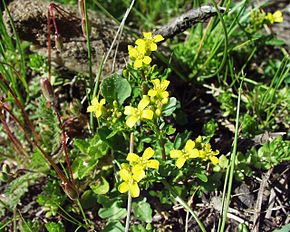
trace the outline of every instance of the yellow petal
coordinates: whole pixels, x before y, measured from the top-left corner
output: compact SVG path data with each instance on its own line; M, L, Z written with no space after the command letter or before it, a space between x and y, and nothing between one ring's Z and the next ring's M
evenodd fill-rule
M154 155L155 151L150 147L147 147L142 156L143 159L148 160Z
M100 108L99 109L95 111L95 115L97 119L98 118L102 115L102 112Z
M189 154L189 158L198 158L200 156L200 152L196 149L194 149L190 151Z
M145 46L146 43L144 39L137 39L135 43L136 45L141 46Z
M128 161L132 163L134 162L138 162L140 159L140 158L137 154L133 153L129 153L126 159Z
M137 68L141 68L143 64L142 59L136 59L136 61L134 63L134 68L139 69Z
M150 101L148 97L143 97L139 103L138 106L138 110L143 110L149 105Z
M131 179L131 176L128 170L124 169L121 169L119 172L120 177L125 181L129 181L127 180Z
M278 11L274 12L273 17L274 21L278 23L282 23L283 21L283 16L281 11L280 10L276 10Z
M105 98L104 100L103 98L100 102L100 105L104 105L106 102Z
M155 79L151 81L154 87L155 88L159 88L160 84L160 80L159 79Z
M153 89L151 89L148 91L148 95L151 97L153 97L157 95L157 91Z
M159 161L157 160L149 160L147 164L148 169L149 168L158 169L159 167Z
M128 191L129 189L129 185L125 182L121 183L118 187L118 191L122 193L124 193Z
M186 162L186 158L182 157L181 157L177 159L176 164L176 165L179 169L183 167L184 163Z
M133 175L133 179L138 182L142 180L146 175L144 170L143 169L140 165L137 165L132 168Z
M124 170L130 171L130 167L132 167L127 163L122 163L121 165L121 169L126 169Z
M130 193L133 199L134 198L139 197L140 193L140 191L139 187L137 183L134 183L129 186Z
M190 139L190 140L187 141L184 149L188 152L190 152L195 146L195 142L194 141Z
M155 36L154 35L153 40L155 42L159 42L164 40L164 37L161 35L159 34Z
M145 39L151 39L152 37L152 32L144 32L142 33Z
M168 98L169 97L169 93L166 91L164 91L160 93L160 96L163 98Z
M88 106L87 111L88 112L94 112L95 111L95 107L92 105L90 106Z
M166 80L162 80L160 86L161 84L161 89L164 90L166 90L168 86L170 83L170 81Z
M136 114L136 109L133 107L129 106L125 106L124 114L127 115L132 115Z
M178 158L182 156L183 154L184 153L180 150L171 150L170 153L170 157L173 158Z
M154 113L152 110L143 110L141 114L141 119L145 119L152 120Z
M149 56L145 56L142 61L144 61L142 62L146 64L146 65L150 64L152 60Z
M157 45L153 42L152 41L149 45L150 51L156 51L157 49Z
M137 49L135 48L131 45L129 45L128 48L128 50L130 58L136 58L138 54Z
M210 156L209 158L214 165L217 165L219 163L219 159L218 158L214 156Z
M96 105L99 104L98 99L97 97L94 97L91 102L92 105Z
M126 121L126 125L130 128L134 127L134 126L137 122L139 120L138 117L134 116L130 116Z

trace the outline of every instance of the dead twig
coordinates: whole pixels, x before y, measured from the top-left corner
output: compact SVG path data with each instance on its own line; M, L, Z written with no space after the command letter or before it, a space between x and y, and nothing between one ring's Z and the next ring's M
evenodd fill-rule
M194 25L200 22L204 22L209 18L217 15L217 11L214 7L210 6L203 6L197 9L193 9L175 18L167 24L158 29L154 31L154 34L160 34L166 39L174 37L174 36L183 32ZM225 12L225 8L219 7L219 12L224 13Z

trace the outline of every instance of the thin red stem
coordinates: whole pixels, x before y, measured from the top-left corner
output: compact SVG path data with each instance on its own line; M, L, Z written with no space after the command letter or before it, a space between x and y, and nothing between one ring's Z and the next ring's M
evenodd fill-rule
M2 81L7 88L10 93L13 97L15 101L16 104L21 111L23 117L25 122L26 122L32 133L35 138L39 143L41 139L37 132L36 132L34 127L27 114L24 109L24 108L19 100L13 90L10 86L7 80L6 81L0 73L0 81Z
M14 146L14 148L19 155L21 156L25 156L25 152L26 153L23 149L23 147L20 142L12 132L9 127L5 120L5 117L1 110L0 112L0 120L3 126L3 127L7 134Z
M53 103L53 108L57 116L59 122L59 126L61 130L62 138L61 137L62 141L63 150L65 155L65 159L69 170L70 178L71 181L74 185L74 180L71 165L69 159L67 147L67 142L68 138L64 128L64 124L63 124L59 113L56 107L54 101Z

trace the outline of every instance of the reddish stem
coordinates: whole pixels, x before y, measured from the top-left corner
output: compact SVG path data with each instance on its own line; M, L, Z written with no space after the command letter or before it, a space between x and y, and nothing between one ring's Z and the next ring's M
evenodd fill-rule
M62 186L65 192L67 193L70 198L74 200L74 199L70 193L74 193L78 196L77 188L76 190L75 185L73 181L69 181L64 174L52 159L37 143L36 141L32 140L31 141L27 135L26 135L24 127L13 113L0 101L0 104L2 104L4 110L8 112L13 120L17 123L20 128L24 133L25 137L29 144L30 144L34 147L37 147L41 153L42 153L45 158L53 168L62 182ZM17 138L15 142L14 138L15 136L13 135L5 121L6 120L2 121L3 119L3 115L1 111L0 114L0 119L7 133L13 142L15 146L15 150L19 153L21 154L21 152L18 147L20 145L21 148L21 144L18 142L20 144L17 144Z
M13 90L10 86L7 80L6 81L0 73L0 81L2 81L7 88L9 92L10 92L14 99L16 104L21 111L23 117L25 122L26 122L32 133L35 138L39 143L41 139L37 132L36 132L34 127L27 114L24 109L24 108L19 100Z
M57 116L59 122L59 126L61 130L62 138L61 137L63 149L65 155L65 159L69 170L70 178L71 182L74 184L74 180L72 170L69 159L67 147L67 142L68 138L64 128L64 124L63 124L59 113L54 102L53 103L53 108Z
M14 147L14 148L19 155L21 156L25 156L25 152L21 143L20 142L12 132L9 127L5 120L5 117L1 110L0 113L0 120L3 126L3 127L12 143L13 143Z

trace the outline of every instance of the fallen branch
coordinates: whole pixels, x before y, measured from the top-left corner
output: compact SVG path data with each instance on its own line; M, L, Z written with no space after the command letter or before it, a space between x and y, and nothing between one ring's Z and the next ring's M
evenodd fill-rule
M183 32L194 25L201 22L204 22L209 18L217 15L217 11L214 7L210 6L203 6L197 9L193 9L175 18L167 24L158 29L154 30L154 34L160 34L166 39L174 37L174 36ZM221 13L225 13L225 8L220 7L219 10Z

